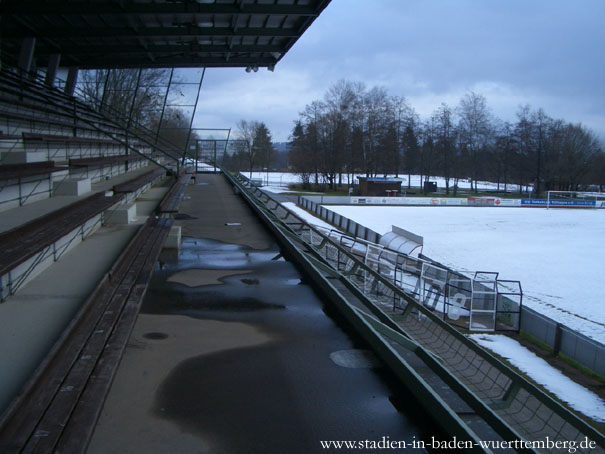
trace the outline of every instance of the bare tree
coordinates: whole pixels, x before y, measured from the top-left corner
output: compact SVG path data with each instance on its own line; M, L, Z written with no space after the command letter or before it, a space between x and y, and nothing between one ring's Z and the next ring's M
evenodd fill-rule
M560 164L560 179L562 183L563 190L576 191L589 184L585 176L589 174L590 166L594 159L601 151L600 143L593 133L580 124L570 124L566 125L563 141L563 151Z
M471 91L465 95L460 101L457 113L459 118L459 129L461 137L461 144L467 148L468 154L470 159L471 181L471 187L474 183L474 191L478 191L477 185L480 169L480 151L486 147L490 134L490 123L491 117L485 97Z
M162 83L167 86L165 70L151 69L123 69L117 70L88 70L80 72L80 94L87 103L98 110L105 110L118 120L148 125L155 120L156 121L163 102Z
M448 195L450 191L450 179L452 176L452 171L454 166L455 152L455 138L454 118L453 110L447 104L443 103L433 114L433 123L435 127L437 146L438 151L440 156L442 175L445 179L446 189Z
M515 148L515 142L513 129L513 125L508 122L498 124L497 128L497 132L491 160L495 175L497 184L497 189L500 190L500 185L503 184L503 189L506 193L508 189L508 185L511 176L510 171Z
M419 167L420 159L420 148L418 140L416 122L409 122L403 133L402 142L404 153L405 168L407 169L408 179L408 189L411 189L411 177L412 173L416 172Z
M382 87L374 87L368 90L363 84L341 80L328 89L324 97L309 104L300 115L300 123L293 133L297 150L292 156L299 160L295 166L305 174L314 174L316 184L321 178L333 187L337 179L342 183L342 174L346 173L350 184L356 171L368 175L407 172L410 186L412 173L421 173L421 182L433 175L442 175L446 182L446 193L450 192L450 180L454 177L454 192L456 196L458 177L470 177L471 189L478 193L477 184L480 178L493 178L507 190L510 183L518 183L521 192L533 182L535 194L539 194L543 188L587 186L591 179L600 180L597 173L591 171L590 166L600 162L592 132L579 125L571 125L562 120L553 120L540 109L533 111L529 106L519 107L516 123L502 123L491 115L485 97L474 92L465 93L455 110L443 103L422 123L404 97L392 96ZM309 164L303 164L300 160L304 154Z
M306 132L308 135L308 142L310 149L310 158L314 164L314 170L315 184L319 184L320 159L321 155L320 150L320 142L321 140L319 127L323 113L325 109L325 105L319 101L313 101L311 104L306 106L304 111L300 114L303 118L303 120L306 125Z
M404 132L407 126L414 116L414 112L404 97L400 96L393 96L390 101L390 106L392 114L392 125L391 129L394 134L393 140L394 144L393 155L390 161L391 167L394 172L396 177L399 175L404 148L403 141Z
M247 121L243 119L238 121L237 126L236 139L238 139L238 154L243 157L247 163L250 174L250 178L252 178L252 171L254 166L257 161L257 151L253 146L255 135L259 124L255 121Z
M333 188L337 174L339 183L342 184L342 174L347 162L351 162L347 155L347 150L350 144L351 136L351 127L355 111L355 107L358 102L359 85L345 80L339 80L336 84L332 85L325 94L322 106L324 110L323 118L326 136L326 155L323 161L323 173Z

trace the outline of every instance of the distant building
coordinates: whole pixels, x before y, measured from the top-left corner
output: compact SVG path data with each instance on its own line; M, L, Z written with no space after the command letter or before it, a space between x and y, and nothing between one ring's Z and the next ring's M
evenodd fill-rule
M379 196L383 197L388 196L396 196L400 193L402 181L398 179L388 178L381 178L377 177L373 178L357 177L359 181L360 196Z

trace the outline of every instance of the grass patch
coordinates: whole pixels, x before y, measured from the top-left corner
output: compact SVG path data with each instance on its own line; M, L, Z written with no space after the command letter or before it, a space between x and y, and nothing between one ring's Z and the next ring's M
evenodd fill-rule
M554 349L544 342L538 339L526 332L520 329L519 333L520 337L537 346L543 350L544 350L552 355L554 351Z
M604 377L570 357L561 352L556 356L563 362L577 370L584 375L599 381L605 384L605 377ZM554 351L552 347L529 334L523 331L519 331L519 335L525 340L535 345L552 356L554 356Z
M585 375L601 382L605 385L605 377L604 377L585 366L580 363L576 360L560 352L558 356L561 360L572 367L576 369L580 372Z

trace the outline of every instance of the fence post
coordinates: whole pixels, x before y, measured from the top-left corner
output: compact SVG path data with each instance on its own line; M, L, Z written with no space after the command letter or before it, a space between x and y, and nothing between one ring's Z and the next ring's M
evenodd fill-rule
M562 331L562 327L561 323L557 323L555 329L555 334L554 341L553 352L555 356L558 356L560 350L561 342Z

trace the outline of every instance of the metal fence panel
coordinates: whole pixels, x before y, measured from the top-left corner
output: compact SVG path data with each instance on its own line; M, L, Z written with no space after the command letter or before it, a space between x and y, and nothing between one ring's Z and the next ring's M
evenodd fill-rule
M552 347L555 345L556 327L556 322L543 316L535 311L524 306L521 310L521 329L537 339Z
M506 316L512 319L506 321L513 327L517 327L519 317L521 321L521 329L535 338L556 350L556 349L590 369L605 377L605 346L567 327L559 325L556 321L527 307L521 306L521 315L514 313ZM340 227L347 233L374 243L378 243L380 238L379 234L357 223L326 208L307 197L302 197L303 206L308 207L322 218ZM345 203L346 197L315 197L317 202L330 203ZM561 330L559 341L561 345L557 346L557 330ZM507 302L515 306L516 302L511 300ZM500 305L504 304L499 300Z

